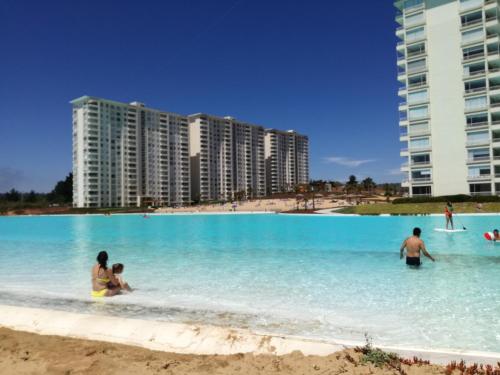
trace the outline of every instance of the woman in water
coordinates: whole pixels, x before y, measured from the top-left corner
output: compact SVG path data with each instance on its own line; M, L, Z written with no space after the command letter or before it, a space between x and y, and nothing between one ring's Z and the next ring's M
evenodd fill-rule
M453 218L453 213L454 209L450 201L448 201L446 206L445 209L446 224L446 228L447 230L450 224L451 224L451 228L453 231L454 227Z
M119 283L112 271L113 270L107 268L108 255L106 251L100 251L97 257L97 264L93 266L91 274L92 280L92 288L91 297L108 297L113 296L119 293L120 289L119 287L109 287L112 286L117 286Z

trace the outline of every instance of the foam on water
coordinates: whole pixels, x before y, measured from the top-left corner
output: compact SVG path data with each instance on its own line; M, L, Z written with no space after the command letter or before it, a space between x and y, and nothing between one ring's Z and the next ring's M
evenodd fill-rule
M333 338L361 340L366 332L373 337L375 344L476 350L500 352L500 247L484 240L481 235L499 225L497 217L461 217L460 221L470 230L464 233L438 233L432 229L442 226L444 219L436 217L333 217L262 215L212 216L154 216L146 220L139 216L105 216L27 217L0 218L0 303L178 322L191 322L248 328L275 333L329 339ZM100 249L108 249L112 262L123 262L126 266L124 276L138 291L95 303L89 297L90 269ZM422 226L429 251L437 258L437 263L425 262L420 270L408 269L399 258L399 245L414 225Z

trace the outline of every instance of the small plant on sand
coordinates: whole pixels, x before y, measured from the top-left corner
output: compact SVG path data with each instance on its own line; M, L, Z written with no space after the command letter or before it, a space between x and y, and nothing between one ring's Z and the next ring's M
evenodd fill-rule
M368 363L374 364L377 367L381 368L385 366L393 367L400 367L400 363L401 361L398 355L394 353L389 353L385 352L378 348L374 348L372 344L371 339L366 333L365 335L366 342L365 346L355 348L355 351L362 354L361 363L367 364Z
M458 374L463 375L500 375L500 362L498 362L496 367L489 365L479 365L475 363L471 365L467 366L467 365L463 360L458 363L454 361L447 365L445 371L446 375Z

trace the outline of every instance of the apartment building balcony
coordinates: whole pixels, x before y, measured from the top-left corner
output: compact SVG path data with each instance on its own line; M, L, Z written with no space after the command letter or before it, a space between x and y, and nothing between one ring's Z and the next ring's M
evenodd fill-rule
M408 110L408 103L406 102L401 102L400 104L399 102L399 106L398 108L400 112L403 112ZM399 119L402 120L402 118Z
M500 60L500 49L494 49L488 51L488 62L494 62Z
M487 89L486 83L484 86L480 87L474 87L466 89L465 88L464 95L464 96L468 96L482 93L486 93Z
M482 156L480 157L470 158L466 159L466 163L469 164L486 163L491 162L492 159L491 156Z
M461 31L465 31L466 29L481 25L483 22L483 18L481 15L481 18L479 18L464 22L461 23Z
M464 73L463 78L465 80L472 78L481 78L481 77L486 75L487 71L485 69L481 69L479 70L473 71Z
M460 4L460 14L465 13L476 9L481 10L485 2L483 1L485 0L467 0L469 1L465 1Z
M482 122L466 124L465 130L476 130L487 129L490 125L490 124L487 120L486 122Z
M402 148L400 152L400 156L403 157L409 157L409 149L407 148Z
M481 59L486 56L485 55L484 51L478 51L476 52L468 53L464 55L463 54L462 61L464 62L468 62L480 59Z
M400 87L398 90L398 96L402 97L406 97L406 96L408 92L408 91L406 87Z
M492 102L494 103L490 103L490 109L491 113L500 113L500 102Z
M406 56L402 55L399 55L397 58L397 63L398 67L403 68L405 66L406 62Z
M411 161L409 165L412 168L419 168L430 167L432 166L432 162L429 160L427 161L421 161L419 162Z
M408 133L404 132L402 133L400 133L400 142L408 142L409 140L409 138Z
M432 148L431 145L429 145L427 146L410 147L409 149L409 152L413 153L420 152L431 151Z
M466 141L466 147L472 147L485 146L489 146L491 142L491 141L488 137L488 139Z
M485 19L485 28L488 30L492 29L495 30L499 25L499 21L497 13L492 15L487 15Z
M496 33L491 33L486 36L486 38L485 42L488 44L493 44L498 45L499 41L500 43L500 38L498 34Z
M412 178L408 180L407 180L410 184L414 185L427 184L432 183L432 176L426 176L428 177Z
M486 174L482 175L469 175L468 177L468 181L489 181L492 179L492 175L490 174Z

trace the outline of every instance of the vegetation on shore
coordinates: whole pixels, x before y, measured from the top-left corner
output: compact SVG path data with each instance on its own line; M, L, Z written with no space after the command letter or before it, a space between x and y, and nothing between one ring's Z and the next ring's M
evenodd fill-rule
M334 212L345 214L374 215L384 214L401 215L432 214L440 214L444 212L444 207L445 203L441 202L434 202L430 203L414 203L394 204L386 203L363 205L348 207L343 208ZM465 202L463 203L454 203L455 213L500 213L500 202L481 203L479 207L477 203L473 202Z

